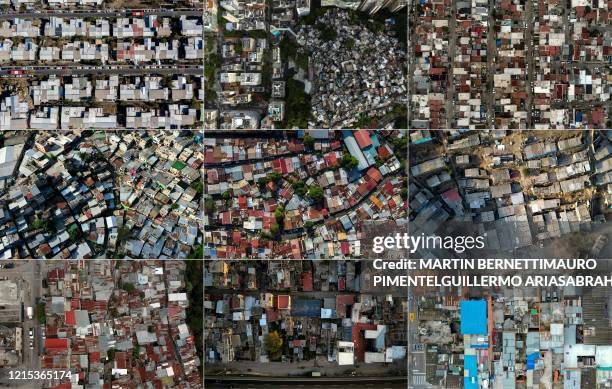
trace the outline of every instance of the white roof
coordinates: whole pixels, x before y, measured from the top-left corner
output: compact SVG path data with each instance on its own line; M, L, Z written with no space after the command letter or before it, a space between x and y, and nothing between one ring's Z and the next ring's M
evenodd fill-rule
M338 355L338 364L341 365L353 365L354 363L354 353L352 352L339 352Z

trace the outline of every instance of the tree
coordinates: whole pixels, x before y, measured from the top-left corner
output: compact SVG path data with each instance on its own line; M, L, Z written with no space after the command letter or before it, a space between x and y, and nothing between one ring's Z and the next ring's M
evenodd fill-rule
M276 184L277 184L281 181L282 177L283 176L279 173L277 172L273 172L269 174L268 175L268 179Z
M212 80L216 71L220 64L220 60L218 54L214 53L212 53L207 56L207 60L204 65L204 74L207 80Z
M211 199L206 199L204 203L205 211L209 213L213 213L216 209L215 202Z
M348 170L351 170L357 167L359 163L357 159L348 153L344 153L341 163L342 166Z
M208 101L215 101L217 98L217 92L213 89L209 88L205 88L205 100Z
M231 198L231 194L228 189L228 191L226 191L222 194L222 198L226 201L230 199Z
M266 337L264 342L265 344L265 349L268 354L270 360L279 360L282 354L282 350L283 340L277 331L271 331Z
M285 97L286 105L286 115L284 123L282 123L282 127L287 129L294 128L308 128L308 121L311 117L311 112L310 108L311 104L311 99L310 95L305 93L304 89L305 85L301 82L292 78L289 78L286 83L286 93Z
M403 159L407 155L408 143L408 139L407 135L402 137L397 137L393 138L392 142L394 147L394 152L398 158L402 157Z
M314 226L314 222L309 220L305 222L303 226L305 230L311 230Z
M278 206L274 211L276 222L279 226L280 227L282 227L284 224L285 212L283 207L282 206Z
M273 235L271 236L276 236L279 232L280 228L278 223L273 223L270 227L270 233Z
M317 185L314 185L308 188L308 196L313 200L318 203L322 202L324 198L324 193L323 188Z
M191 183L190 186L193 189L195 189L197 194L199 194L203 193L203 184L204 186L203 179L201 180L197 180Z
M189 255L188 259L201 259L204 257L203 246L202 244L195 246L194 248Z
M258 179L257 184L262 188L266 186L269 181L267 177L262 177Z
M132 354L134 359L138 359L140 352L140 345L137 344L135 348L134 347L133 352Z
M312 149L314 145L315 141L313 137L307 134L306 136L305 134L303 141L306 148Z
M124 227L120 227L118 230L118 232L117 241L120 242L127 240L130 236L130 231L128 228Z
M300 179L292 183L292 188L294 189L295 193L301 197L303 197L306 193L306 187L304 181Z
M268 241L273 239L274 237L272 234L264 231L260 231L259 236L259 238L263 241Z
M325 41L334 41L337 37L337 32L331 27L325 24L320 22L315 25L315 28L319 31L320 35L320 38Z
M234 52L238 55L240 55L241 54L243 49L242 42L239 40L234 43Z
M350 50L354 48L355 43L354 39L350 38L348 38L345 42L347 48Z
M115 350L116 349L112 348L107 351L107 355L108 361L114 361L115 357Z
M129 283L125 282L127 283L123 283L121 289L122 289L131 294L133 291L134 293L135 288L133 284Z
M44 229L45 231L49 232L50 228L49 223L47 220L43 220L36 218L32 223L31 225L34 230L40 229Z
M295 61L297 66L302 69L306 72L308 71L309 58L309 54L300 53L295 57Z
M38 320L40 324L44 324L46 323L45 304L46 303L38 303L36 307L36 315Z

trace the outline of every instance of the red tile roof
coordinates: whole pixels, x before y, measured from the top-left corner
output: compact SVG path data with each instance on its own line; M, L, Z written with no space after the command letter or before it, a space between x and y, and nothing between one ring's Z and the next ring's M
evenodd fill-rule
M379 170L375 167L371 167L367 172L368 177L369 177L375 181L378 182L382 179L382 175Z
M371 145L372 145L372 143L369 132L368 130L357 130L354 135L359 147L363 149Z
M92 363L99 363L100 361L100 352L92 352L90 353L89 354L89 362Z
M277 308L280 309L288 309L289 307L289 296L287 295L278 295L277 297L276 295L277 301Z
M67 350L68 348L68 340L66 339L52 338L46 338L44 344L44 348L48 350Z
M66 312L65 313L65 323L72 326L76 325L75 312L73 311L68 311Z
M313 291L313 282L312 273L310 272L304 272L301 274L302 282L302 288L304 292L309 292Z

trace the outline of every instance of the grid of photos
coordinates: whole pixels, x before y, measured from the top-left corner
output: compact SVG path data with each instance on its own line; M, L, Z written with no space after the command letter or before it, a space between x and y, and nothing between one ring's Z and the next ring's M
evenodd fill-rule
M372 387L399 388L604 388L612 382L612 294L609 287L573 286L484 287L454 284L442 287L381 284L380 276L469 278L486 272L435 270L444 259L487 258L597 258L597 273L612 276L612 131L600 130L390 130L310 130L204 131L204 379L207 388ZM462 247L456 239L454 249L403 246L403 250L375 250L374 237L391 237L401 242L401 236L454 238L467 235L483 237L485 249ZM520 274L538 277L596 275L587 271L557 269L548 271L524 270ZM381 262L396 265L415 258L429 260L433 269L408 270L400 267L380 269ZM499 275L512 277L517 270L498 270Z
M207 0L204 26L204 127L213 130L286 129L380 129L611 129L612 34L609 27L609 2L594 0L542 1L496 0L492 1L430 0L348 1L344 0L253 1Z
M0 347L0 386L25 389L128 388L166 388L203 389L203 314L204 132L195 130L93 130L30 130L0 131Z

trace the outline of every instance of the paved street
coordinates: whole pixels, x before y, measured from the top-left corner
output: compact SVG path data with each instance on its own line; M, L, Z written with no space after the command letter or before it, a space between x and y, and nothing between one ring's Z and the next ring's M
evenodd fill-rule
M125 75L156 74L174 74L197 75L203 74L203 65L168 65L146 66L115 65L109 66L78 66L72 65L70 66L38 66L16 67L4 67L0 68L0 77L15 77L15 75L10 73L13 70L18 70L22 72L21 76L34 75L38 76L53 75L110 75L114 74Z
M40 363L38 356L42 347L41 331L36 316L36 304L41 295L41 274L40 263L33 261L14 261L14 268L0 270L1 277L15 281L21 289L21 293L24 309L24 316L27 307L32 307L34 313L32 319L25 316L22 324L23 332L23 361L21 365L35 369L39 369ZM33 350L29 346L29 330L33 329L34 335Z
M349 389L355 388L398 389L406 389L406 377L348 377L344 378L324 377L317 378L305 377L271 378L273 377L205 377L205 382L206 388L240 389L255 388L274 388L278 389L291 388L307 388L311 389L316 388L326 388L335 387Z
M186 16L203 16L203 10L199 10L179 9L175 10L169 9L151 9L133 10L129 9L115 10L103 10L68 10L64 11L58 10L24 12L0 13L0 20L11 20L16 18L29 19L37 19L53 17L59 17L74 18L79 17L84 18L105 17L110 18L115 17L136 16L153 15L173 17Z

